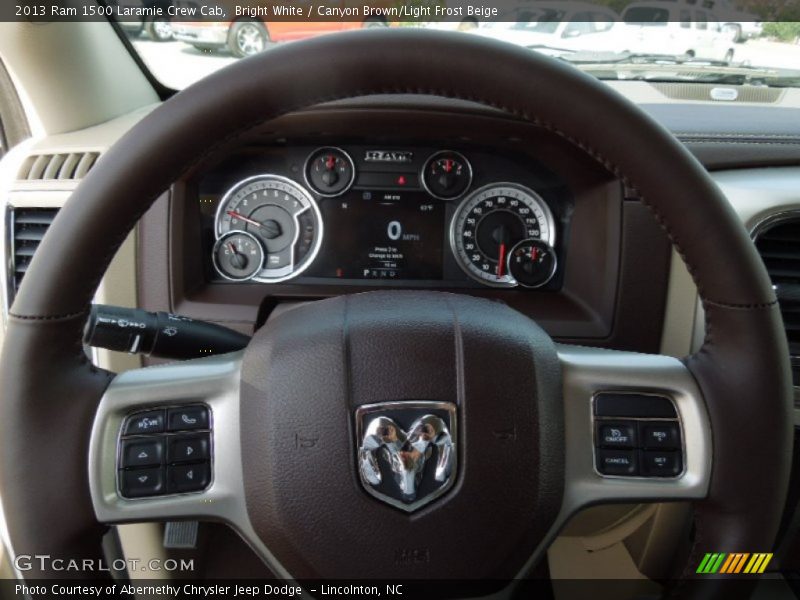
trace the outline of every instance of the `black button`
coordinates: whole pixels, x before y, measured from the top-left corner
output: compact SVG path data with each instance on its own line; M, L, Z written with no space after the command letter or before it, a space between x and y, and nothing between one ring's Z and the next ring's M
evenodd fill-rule
M168 488L170 492L183 492L198 491L204 489L209 484L210 478L210 463L206 463L171 466L167 467Z
M169 463L182 462L194 462L209 459L209 434L200 434L198 435L188 435L174 436L170 437L168 444L168 450L167 454Z
M642 447L650 449L680 449L680 434L678 424L674 422L640 422L640 427Z
M123 496L132 498L157 495L164 492L164 472L162 468L148 468L134 470L120 471L121 481L121 491Z
M597 446L613 448L635 448L637 445L637 431L635 422L610 422L602 421L597 423Z
M663 418L677 418L675 407L668 397L630 393L600 393L595 395L595 416L620 417Z
M128 417L124 430L124 435L131 435L155 433L162 433L164 430L164 410L153 410L136 414Z
M600 473L610 475L636 475L638 471L637 455L636 451L612 450L606 450L598 449L596 454L597 460L597 469Z
M168 430L173 431L203 429L207 429L209 424L208 411L206 407L197 405L178 408L172 408L168 410Z
M647 476L664 477L673 477L678 475L682 469L682 461L680 452L672 451L642 451L642 468L643 474Z
M152 438L124 440L122 442L122 453L121 451L122 462L121 467L125 468L129 467L152 466L162 464L164 453L164 444L162 436Z

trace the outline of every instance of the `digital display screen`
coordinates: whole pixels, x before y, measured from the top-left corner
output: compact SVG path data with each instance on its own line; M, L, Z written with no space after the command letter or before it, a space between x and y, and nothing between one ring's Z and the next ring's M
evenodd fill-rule
M322 200L319 204L325 229L322 246L318 255L306 274L310 276L350 279L423 280L441 279L444 237L444 204L421 192L376 192L354 191L339 198Z

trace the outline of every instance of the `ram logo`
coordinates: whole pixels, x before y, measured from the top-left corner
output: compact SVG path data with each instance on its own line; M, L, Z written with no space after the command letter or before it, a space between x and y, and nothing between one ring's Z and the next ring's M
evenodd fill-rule
M412 512L444 494L452 485L455 479L457 462L456 425L456 408L453 403L408 401L363 405L356 410L356 427L358 439L357 461L361 482L368 493L382 501L407 512Z

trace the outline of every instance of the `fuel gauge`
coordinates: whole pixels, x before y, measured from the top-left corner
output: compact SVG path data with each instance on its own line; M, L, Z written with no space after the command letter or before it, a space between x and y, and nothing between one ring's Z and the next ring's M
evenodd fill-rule
M252 234L241 231L232 231L217 239L213 251L213 263L217 271L225 278L234 281L242 281L250 279L261 271L264 261L264 252L260 243Z
M524 287L533 288L540 287L550 281L556 270L556 257L554 249L543 241L534 239L529 239L518 242L511 250L508 256L508 271L518 284Z

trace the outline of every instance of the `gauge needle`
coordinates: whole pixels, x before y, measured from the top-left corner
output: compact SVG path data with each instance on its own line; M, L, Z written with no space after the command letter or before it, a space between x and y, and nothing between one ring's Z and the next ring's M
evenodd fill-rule
M499 247L499 254L497 270L497 277L499 278L503 277L504 273L504 267L506 251L506 247L505 243L501 243Z
M225 213L234 218L236 218L245 222L253 225L257 227L261 227L263 225L257 221L244 216L239 213L235 211L230 210Z
M538 249L536 246L532 246L531 249L531 260L535 261L537 259L538 253Z
M237 254L237 250L235 246L231 241L230 243L229 241L228 246L233 254L235 255Z

